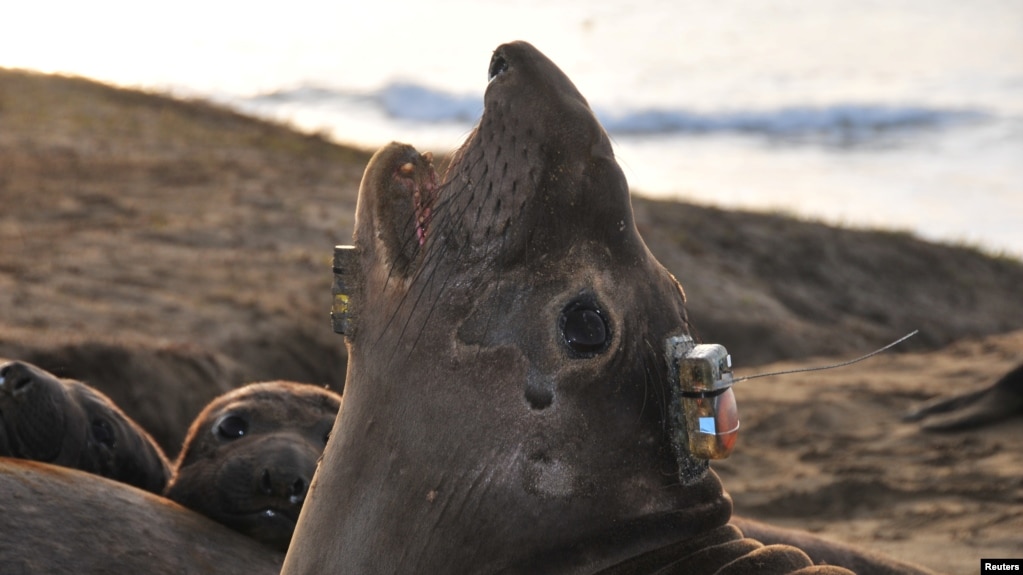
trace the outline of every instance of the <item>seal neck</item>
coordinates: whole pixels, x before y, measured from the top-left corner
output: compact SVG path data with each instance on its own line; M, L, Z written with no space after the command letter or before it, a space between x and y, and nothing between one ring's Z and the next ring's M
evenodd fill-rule
M656 571L696 552L711 544L740 539L743 535L729 523L732 511L732 500L723 490L719 479L713 471L708 470L702 478L687 486L687 497L695 500L683 508L650 516L613 520L610 524L575 541L561 542L557 548L532 554L506 572L518 573L598 573L605 575Z

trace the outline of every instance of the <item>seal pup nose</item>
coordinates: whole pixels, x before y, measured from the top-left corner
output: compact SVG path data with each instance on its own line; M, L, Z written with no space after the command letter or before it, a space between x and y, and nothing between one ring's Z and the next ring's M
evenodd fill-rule
M294 503L299 503L303 501L305 496L308 481L304 480L303 478L299 477L292 483L289 498L289 502Z
M264 469L259 484L260 490L263 494L268 495L272 495L274 491L273 487L273 482L271 478L269 470Z
M279 470L271 473L270 469L264 468L259 483L259 491L265 495L286 498L291 504L302 503L310 480L299 474Z
M22 392L29 388L33 382L33 378L30 368L21 362L10 362L0 367L0 392L13 396L18 392Z

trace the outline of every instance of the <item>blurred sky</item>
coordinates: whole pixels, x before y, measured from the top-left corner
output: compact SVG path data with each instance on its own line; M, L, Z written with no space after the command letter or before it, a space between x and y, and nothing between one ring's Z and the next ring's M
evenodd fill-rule
M967 70L1000 67L1019 75L1023 52L1023 0L975 0L960 3L941 0L835 1L758 0L742 2L583 0L527 0L496 2L449 0L387 2L299 0L283 3L197 0L157 3L99 0L87 2L45 1L8 3L0 27L0 65L76 73L121 84L189 86L202 91L261 91L310 80L370 88L399 76L422 73L453 91L478 90L490 52L499 42L528 39L575 76L594 80L583 92L629 89L621 78L637 82L685 82L706 70L755 67L773 74L773 62L783 61L802 91L815 76L825 90L878 90L882 84L898 91L902 76L939 75L943 69ZM653 73L644 61L670 60L675 77L637 78L634 72ZM757 93L771 90L774 82L756 86L728 83L723 90Z

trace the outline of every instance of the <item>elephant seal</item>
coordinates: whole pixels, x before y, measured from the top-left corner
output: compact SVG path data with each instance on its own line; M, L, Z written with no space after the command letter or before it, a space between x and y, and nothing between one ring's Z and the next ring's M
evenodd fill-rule
M929 431L945 431L950 432L976 428L995 423L1016 416L1023 415L1023 363L1004 375L989 387L952 396L935 398L909 411L902 419L912 422L920 421L922 429Z
M0 456L35 460L78 469L106 477L156 493L162 493L170 473L169 463L161 450L147 432L125 414L107 397L96 389L76 380L60 379L29 363L18 361L0 362Z
M429 157L406 145L392 144L380 150L368 164L359 193L348 293L335 300L335 313L342 315L349 355L345 400L301 514L282 574L349 573L849 573L838 566L815 566L805 553L788 545L761 545L730 524L731 502L715 473L678 443L667 343L688 334L684 294L678 282L652 257L635 227L626 179L615 161L609 138L574 85L549 59L525 42L501 45L492 56L482 119L440 181Z
M11 575L30 575L42 573L101 573L113 575L145 573L205 574L278 574L283 555L175 503L135 487L76 470L32 461L0 458L0 534L0 572Z
M283 552L288 546L309 485L339 409L341 398L337 393L312 385L280 381L247 385L220 396L207 405L191 425L165 493L166 497Z

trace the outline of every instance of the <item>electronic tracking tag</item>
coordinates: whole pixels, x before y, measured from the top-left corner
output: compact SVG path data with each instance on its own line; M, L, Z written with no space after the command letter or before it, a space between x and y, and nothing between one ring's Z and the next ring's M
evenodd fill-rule
M735 379L732 372L730 356L724 347L718 344L706 344L696 345L688 335L671 337L666 340L666 355L668 359L672 393L671 413L674 445L679 462L680 476L683 482L698 479L706 468L708 459L722 459L729 456L735 444L740 423L732 385L737 382L765 377L838 368L857 363L887 350L916 335L917 329L898 339L861 357L835 364L751 375Z
M733 450L740 425L737 406L732 388L733 380L730 357L726 349L718 344L695 344L689 336L670 337L666 343L672 387L675 442L677 447L685 446L692 457L705 460L727 458Z
M351 338L354 332L355 314L353 304L353 297L355 289L358 284L357 272L358 268L357 256L358 252L355 246L345 245L334 246L332 298L331 316L333 329L336 333L345 335Z

